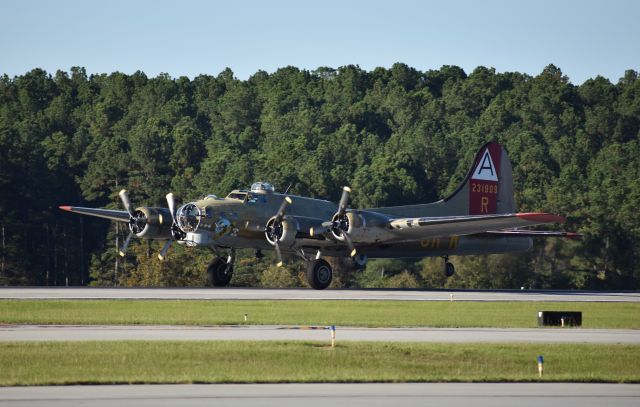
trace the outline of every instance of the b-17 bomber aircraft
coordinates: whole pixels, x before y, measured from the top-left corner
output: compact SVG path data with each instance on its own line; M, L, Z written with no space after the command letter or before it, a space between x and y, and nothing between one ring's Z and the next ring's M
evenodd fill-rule
M466 178L450 196L433 203L362 209L349 208L350 188L345 186L338 204L329 201L277 193L271 184L264 182L253 183L250 190L233 190L225 199L210 195L177 208L172 193L167 194L167 207L132 207L125 189L119 192L125 211L67 206L59 206L62 210L128 223L130 233L119 253L124 256L132 237L167 241L157 257L163 260L173 242L186 245L212 247L218 254L206 269L212 286L226 286L231 281L236 248L253 249L260 258L263 250L274 249L280 266L284 256L298 256L308 263L306 276L310 287L323 290L332 282L332 268L325 257L351 257L357 265L364 266L369 258L419 258L437 256L444 258L444 271L448 277L454 274L454 265L448 261L448 256L507 253L525 251L532 247L532 237L578 237L576 233L521 229L533 225L564 222L563 217L545 213L517 213L514 204L511 163L505 149L497 142L490 142L481 147Z

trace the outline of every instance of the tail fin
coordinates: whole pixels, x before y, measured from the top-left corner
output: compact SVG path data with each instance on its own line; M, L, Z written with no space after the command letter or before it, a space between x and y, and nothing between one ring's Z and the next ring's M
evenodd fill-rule
M476 215L491 214L514 213L515 209L511 163L505 148L496 142L489 142L480 148L471 167L464 180L453 194L443 200L450 214L461 215Z
M458 216L492 214L515 213L512 173L511 162L505 149L496 142L489 142L481 147L477 154L471 167L465 178L452 195L442 200L433 203L368 209L369 210L397 217Z

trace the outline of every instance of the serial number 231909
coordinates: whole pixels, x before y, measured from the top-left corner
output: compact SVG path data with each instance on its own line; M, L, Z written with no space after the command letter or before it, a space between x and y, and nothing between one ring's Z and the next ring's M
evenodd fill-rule
M484 193L497 194L498 192L498 185L496 184L483 184L475 183L471 182L472 192Z

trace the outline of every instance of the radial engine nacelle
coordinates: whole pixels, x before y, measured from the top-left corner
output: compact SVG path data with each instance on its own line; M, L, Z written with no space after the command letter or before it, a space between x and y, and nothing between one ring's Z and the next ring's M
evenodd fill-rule
M318 230L322 229L322 219L297 216L284 216L278 223L278 217L274 216L267 222L265 235L269 243L275 246L277 242L281 247L290 248L295 246L297 239L313 237L308 231L315 229Z
M389 237L393 235L388 227L389 218L382 214L364 211L350 211L345 213L341 216L337 213L332 220L333 227L331 229L331 233L336 240L345 241L344 230L355 243L374 243Z
M164 208L148 207L140 207L135 209L134 215L129 221L129 228L138 238L153 239L168 239L171 235L171 227L172 221L171 214L168 209Z

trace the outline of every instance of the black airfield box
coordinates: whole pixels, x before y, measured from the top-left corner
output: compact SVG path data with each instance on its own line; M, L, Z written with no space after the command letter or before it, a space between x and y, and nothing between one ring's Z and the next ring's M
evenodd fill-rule
M576 311L538 311L538 326L581 326L582 322L582 312Z

